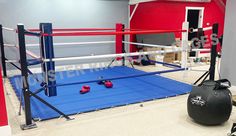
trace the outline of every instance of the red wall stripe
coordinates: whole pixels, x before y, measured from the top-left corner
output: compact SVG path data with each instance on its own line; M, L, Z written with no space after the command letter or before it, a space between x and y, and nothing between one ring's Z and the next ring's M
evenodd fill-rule
M4 93L3 84L2 78L2 74L0 74L0 126L4 126L8 125L7 113L6 109L6 105ZM0 70L1 72L1 67Z

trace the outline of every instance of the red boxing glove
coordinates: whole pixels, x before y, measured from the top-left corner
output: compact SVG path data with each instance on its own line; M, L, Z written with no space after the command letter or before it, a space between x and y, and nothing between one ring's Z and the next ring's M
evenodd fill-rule
M106 88L112 88L113 87L113 83L110 81L105 81L104 85L105 85Z
M80 94L84 94L89 92L90 90L90 86L86 85L84 85L80 91Z

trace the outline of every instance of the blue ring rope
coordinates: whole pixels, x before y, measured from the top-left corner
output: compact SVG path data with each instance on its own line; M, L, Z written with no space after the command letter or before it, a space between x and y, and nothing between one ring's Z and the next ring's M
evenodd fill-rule
M121 79L132 78L146 76L158 74L173 72L182 71L187 69L185 68L180 68L178 69L169 70L161 71L151 72L143 74L134 75L124 76L117 77L107 78L101 79L103 80L99 79L86 81L83 81L71 83L58 84L49 86L47 87L56 87L67 86L80 84L91 83L102 81L107 80L117 80Z
M181 66L180 65L172 64L164 62L157 61L151 60L148 61L159 64L162 64L168 66L170 66L176 68L181 68Z

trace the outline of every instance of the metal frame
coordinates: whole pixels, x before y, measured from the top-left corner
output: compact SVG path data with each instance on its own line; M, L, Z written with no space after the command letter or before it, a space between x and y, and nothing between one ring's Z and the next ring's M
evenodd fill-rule
M23 92L24 101L25 119L25 124L21 125L21 127L23 130L30 129L37 127L35 123L32 121L31 104L31 99L30 101L31 96L32 96L37 99L41 102L48 106L50 108L58 113L64 117L68 120L71 120L71 118L47 102L40 97L35 94L37 93L34 93L29 90L28 77L29 72L27 60L26 52L25 35L28 34L26 30L25 31L24 26L23 24L19 24L18 26L17 24L18 39L19 43L20 61L20 67L23 84L22 92ZM33 35L36 36L38 35Z
M213 24L213 30L212 28L213 35L214 37L212 39L211 55L211 64L209 72L210 70L210 80L214 80L215 78L215 67L216 63L217 51L217 43L213 41L214 39L214 38L218 38L218 32L219 24Z
M6 64L5 51L4 47L3 34L3 28L1 24L0 25L0 42L1 56L2 68L3 72L3 76L4 78L7 77Z
M216 63L217 51L217 43L215 43L214 38L218 38L218 32L219 24L215 23L217 24L213 24L212 31L212 33L214 37L212 39L211 55L211 58L210 67L208 71L207 71L198 79L197 80L194 84L195 85L201 80L203 81L198 85L201 85L208 77L208 75L210 80L215 80L215 67Z
M25 117L25 122L27 122L23 125L21 125L21 127L23 130L27 129L34 128L36 127L36 123L35 125L32 120L31 105L29 89L28 78L27 58L26 55L25 38L25 31L24 26L23 24L19 24L17 25L18 37L19 44L20 60L21 74L23 82L23 86L22 90L24 99L24 103Z

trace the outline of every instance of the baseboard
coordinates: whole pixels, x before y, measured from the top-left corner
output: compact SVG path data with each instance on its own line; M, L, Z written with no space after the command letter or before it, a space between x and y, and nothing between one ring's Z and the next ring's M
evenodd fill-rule
M11 136L11 129L9 125L7 126L0 126L0 134L2 135L3 134L5 136Z

